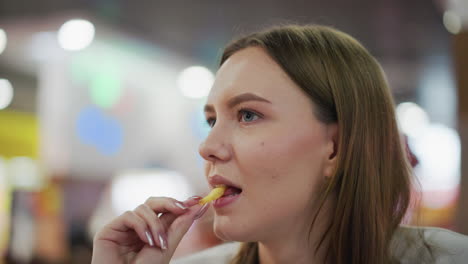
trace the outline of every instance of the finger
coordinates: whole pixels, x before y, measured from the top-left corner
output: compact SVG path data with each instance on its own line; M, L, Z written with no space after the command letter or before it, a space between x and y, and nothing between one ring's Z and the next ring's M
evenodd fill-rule
M172 223L172 222L179 216L174 214L168 213L163 213L159 218L161 221L165 228L166 231ZM198 204L199 200L203 199L202 198L201 196L192 196L183 202L182 201L183 205L189 208Z
M179 215L185 213L187 209L187 208L182 202L178 201L175 199L167 197L149 197L145 202L146 205L158 214L161 213L168 213L168 212Z
M190 208L186 214L178 216L171 224L167 231L168 247L171 251L171 255L175 249L176 249L182 238L186 233L195 220L201 217L207 210L210 203L206 203L208 204L202 205L198 204Z
M137 215L144 219L147 225L150 228L153 240L161 249L167 249L166 233L164 225L163 225L155 212L146 204L142 204L134 210Z
M152 237L148 236L148 232L147 231L148 227L145 221L134 212L132 211L127 211L116 219L116 220L110 223L109 226L112 229L116 231L125 232L132 230L137 234L140 239L146 243L150 244L154 244L154 241L152 241Z

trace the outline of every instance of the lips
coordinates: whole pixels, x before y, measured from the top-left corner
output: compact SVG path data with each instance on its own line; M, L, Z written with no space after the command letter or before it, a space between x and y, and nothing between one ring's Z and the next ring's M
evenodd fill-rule
M219 185L223 185L227 186L227 188L222 197L237 195L241 193L242 192L242 188L240 186L235 184L231 181L219 175L212 175L214 176L210 176L208 181L212 188L213 188Z
M213 202L213 205L217 212L217 213L221 213L222 207L225 211L226 209L224 208L229 208L229 205L232 205L242 197L240 194L242 193L242 189L235 187L227 185L227 188L223 194L223 196L217 199ZM226 211L223 212L226 213Z
M231 181L219 175L214 175L209 177L208 181L211 187L214 188L218 185L225 185L229 187L233 187L241 190L242 188Z

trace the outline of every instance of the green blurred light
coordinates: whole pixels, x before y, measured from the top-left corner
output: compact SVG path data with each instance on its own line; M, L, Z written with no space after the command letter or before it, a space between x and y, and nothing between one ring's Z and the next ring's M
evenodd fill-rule
M90 95L94 103L99 106L103 108L109 108L118 102L121 96L122 90L122 84L117 71L112 71L106 70L98 73L91 77L90 84Z

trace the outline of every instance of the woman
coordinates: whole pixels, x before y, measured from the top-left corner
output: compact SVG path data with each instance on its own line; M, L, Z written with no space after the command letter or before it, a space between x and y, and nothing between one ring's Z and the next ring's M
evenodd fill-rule
M232 43L225 49L215 81L204 110L211 130L198 151L206 161L205 174L211 187L221 184L228 186L225 196L212 203L215 210L214 229L217 236L226 241L238 241L243 243L229 243L203 252L176 263L445 263L449 259L468 260L468 238L447 230L415 228L400 226L409 204L410 194L411 170L399 136L394 110L394 103L380 66L362 45L346 34L325 26L301 26L292 25L275 28L244 37ZM144 204L112 221L95 236L93 263L168 263L178 243L195 219L199 218L207 208L198 204L199 197L193 197L182 203L169 198L151 198Z

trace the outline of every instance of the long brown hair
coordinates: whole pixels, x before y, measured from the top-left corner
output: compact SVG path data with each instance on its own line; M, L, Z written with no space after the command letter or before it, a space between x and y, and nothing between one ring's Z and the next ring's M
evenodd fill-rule
M394 102L383 72L378 62L361 44L349 35L329 27L314 25L286 25L251 34L229 44L225 49L221 59L220 66L235 52L248 47L260 47L269 55L310 98L314 106L314 113L321 122L338 124L338 148L336 152L337 162L334 174L323 189L319 199L319 212L328 197L333 195L336 202L331 214L329 226L323 234L316 251L322 246L326 246L326 262L339 264L360 263L393 263L389 248L393 236L406 212L410 199L411 169L401 142L395 117ZM254 242L244 243L231 263L258 263L258 244ZM317 220L317 212L311 225Z

